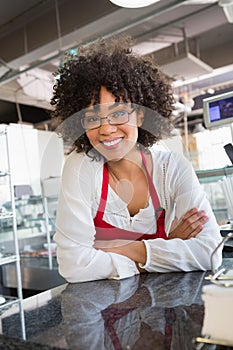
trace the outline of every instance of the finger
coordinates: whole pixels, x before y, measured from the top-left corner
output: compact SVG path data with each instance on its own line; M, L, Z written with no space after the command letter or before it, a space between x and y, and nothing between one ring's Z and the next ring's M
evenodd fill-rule
M196 213L195 213L187 218L186 219L182 219L182 221L181 223L184 231L190 227L194 226L193 227L195 228L196 227L195 224L198 223L204 224L205 223L208 221L208 218L205 212L206 211L200 211Z
M188 235L186 239L189 239L197 236L203 229L203 225L198 225L196 229Z
M199 225L195 230L188 234L187 234L182 233L184 234L178 237L183 240L188 240L188 239L196 237L202 230L203 228L203 226Z
M192 223L187 229L185 233L186 233L186 238L194 237L203 230L204 224L208 221L208 217L206 216L204 216L200 219Z
M206 216L201 216L200 218L196 217L194 221L187 220L179 227L182 233L181 238L186 239L193 236L197 235L203 228L203 225L208 221L208 217Z
M176 227L175 224L169 234L169 239L176 238L187 239L196 235L203 229L203 225L208 221L208 217L206 216L205 211L199 211L195 208L193 208L187 212L183 217L183 218L178 221L178 223L176 219Z
M195 212L193 210L188 212L179 220L178 224L179 223L183 228L184 229L191 224L196 221L197 221L198 215L197 216L198 212L199 211Z
M189 235L198 230L198 233L203 229L204 225L208 220L208 218L207 217L203 217L203 218L191 224L189 228L188 227L187 232Z
M198 209L197 208L193 208L189 210L183 215L182 219L183 218L185 220L189 218L191 216L197 213L198 213Z
M189 227L194 228L199 224L204 224L209 220L207 216L205 215L195 215L197 216L193 216L189 218L189 219L185 221L184 226Z
M192 209L186 212L182 218L183 223L184 222L187 221L191 223L195 221L204 216L206 216L206 212L203 210L199 210L196 208L192 208Z

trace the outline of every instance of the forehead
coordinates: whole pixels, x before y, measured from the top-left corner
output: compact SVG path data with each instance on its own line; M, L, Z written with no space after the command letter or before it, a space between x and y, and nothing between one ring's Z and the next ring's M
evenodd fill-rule
M116 97L111 93L113 92L108 91L105 86L101 86L99 93L99 104L95 104L94 100L92 100L92 102L88 108L85 109L88 110L92 110L104 112L110 110L113 108L117 107L118 104L119 106L119 103L122 103L122 99L120 99L120 102L116 103Z
M123 108L127 109L128 108L132 105L128 103L115 102L111 102L113 103L107 103L92 105L84 110L84 113L110 113Z
M103 85L100 90L100 104L107 104L107 103L109 104L114 103L116 98L115 97L112 93L107 90Z

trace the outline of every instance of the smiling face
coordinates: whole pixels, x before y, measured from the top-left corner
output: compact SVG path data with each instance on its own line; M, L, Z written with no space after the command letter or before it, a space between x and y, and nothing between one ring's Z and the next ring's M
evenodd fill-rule
M143 117L142 112L135 110L128 104L115 103L115 97L103 86L100 91L100 103L98 111L94 110L94 106L92 104L84 115L89 118L97 115L102 118L101 125L97 128L89 130L86 130L86 134L92 146L108 160L117 161L123 158L131 152L136 149L136 145L138 137L138 128L142 123L142 119ZM106 117L113 114L121 115L123 110L129 113L129 120L127 123L119 125L110 125Z

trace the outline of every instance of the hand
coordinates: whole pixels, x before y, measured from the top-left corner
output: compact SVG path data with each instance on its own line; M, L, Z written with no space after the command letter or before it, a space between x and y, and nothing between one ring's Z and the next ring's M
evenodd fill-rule
M204 224L208 221L208 217L206 215L205 211L201 210L200 212L197 208L192 208L191 210L187 211L185 215L178 221L177 219L174 220L171 227L171 230L168 237L169 239L178 238L185 240L189 239L193 237L197 237L195 236L202 231L203 227Z
M129 258L135 262L140 273L141 272L146 272L145 270L139 267L138 263L140 263L144 265L146 262L146 249L145 244L141 241L134 241L134 242L119 246L104 248L105 247L99 248L99 249L106 252L110 252L118 254L125 256Z
M143 268L142 268L138 265L140 264L136 262L136 266L140 274L141 273L146 273L147 271Z

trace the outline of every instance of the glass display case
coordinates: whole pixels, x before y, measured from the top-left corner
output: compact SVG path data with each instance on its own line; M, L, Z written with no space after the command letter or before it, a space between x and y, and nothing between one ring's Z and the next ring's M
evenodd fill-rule
M0 185L5 184L4 188L6 189L6 194L10 199L10 204L8 208L6 208L0 205L0 264L1 268L12 264L15 272L15 281L17 292L17 297L9 295L0 295L0 311L5 309L11 307L11 305L17 302L21 310L21 320L24 325L24 316L22 308L23 293L22 292L22 282L21 278L20 259L17 232L17 222L15 202L12 180L11 175L11 167L8 149L8 142L7 127L0 128L0 136L5 144L7 151L5 155L6 157L5 162L0 158ZM25 331L22 327L22 337L25 338ZM3 292L4 289L1 282L1 289Z
M28 296L29 290L36 293L56 286L65 282L58 274L56 258L56 245L53 241L53 237L55 230L55 220L57 201L60 184L60 176L50 175L44 171L37 174L36 180L40 187L36 192L33 186L35 177L31 177L26 168L24 177L14 174L17 170L15 165L13 168L11 186L12 188L11 195L8 190L7 175L7 155L9 152L11 162L15 163L15 156L11 157L14 146L12 134L11 136L10 153L0 140L1 155L0 158L0 208L1 213L0 228L0 232L1 252L5 254L13 249L12 244L11 233L15 230L17 230L18 257L20 257L20 265L23 294ZM2 264L1 269L1 283L4 289L10 289L15 290L17 287L17 273L11 264ZM14 202L14 222L11 217L13 200ZM44 175L43 180L37 181L41 175ZM5 126L4 130L9 130L10 126ZM23 180L32 180L24 184ZM26 161L21 163L23 167ZM39 159L35 159L36 164Z
M25 196L25 195L19 198L15 197L15 204L16 218L20 255L25 256L31 253L35 256L48 256L48 244L52 245L51 239L55 231L55 227L54 223L56 212L57 197L30 196ZM4 219L2 223L1 230L3 232L12 229L12 222L8 219ZM2 204L2 210L9 212L11 207L11 202L9 201ZM55 254L52 251L51 254Z
M223 225L228 223L230 219L228 207L226 198L222 190L220 181L227 177L233 177L233 166L228 166L226 167L217 169L205 170L197 170L196 173L198 177L199 181L203 187L206 193L219 225Z
M63 278L58 273L56 257L56 245L53 240L53 236L55 232L55 220L57 200L57 196L45 196L31 196L27 198L16 198L15 202L17 227L19 241L19 251L21 264L22 284L24 291L29 290L39 292L56 286L65 282ZM11 288L15 288L15 272L9 265L7 268L3 268L3 282L6 287ZM10 222L5 223L4 232L10 229Z

